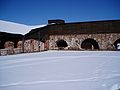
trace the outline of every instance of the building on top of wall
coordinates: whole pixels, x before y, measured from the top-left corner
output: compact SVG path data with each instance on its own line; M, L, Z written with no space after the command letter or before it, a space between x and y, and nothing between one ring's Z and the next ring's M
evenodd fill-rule
M33 29L28 33L24 35L19 34L15 34L3 32L0 32L0 55L8 55L22 53L36 52L48 50L120 50L120 20L110 20L98 21L80 22L65 23L65 21L63 20L58 19L56 20L48 20L48 25L39 28Z
M112 20L96 21L84 22L80 22L66 23L64 22L66 21L57 19L58 20L48 20L48 25L44 27L40 28L37 28L32 30L24 36L26 40L27 39L34 39L43 42L45 45L46 49L52 50L57 49L75 50L115 50L117 49L120 42L120 20Z

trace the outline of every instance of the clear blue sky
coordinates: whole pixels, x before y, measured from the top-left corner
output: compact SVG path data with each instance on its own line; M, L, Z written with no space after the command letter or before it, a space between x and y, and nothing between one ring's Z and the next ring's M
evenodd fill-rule
M67 22L74 22L87 21L104 20L120 19L120 0L0 0L0 19L3 20L11 21L24 24L31 25L42 24L46 24L48 19L63 19Z

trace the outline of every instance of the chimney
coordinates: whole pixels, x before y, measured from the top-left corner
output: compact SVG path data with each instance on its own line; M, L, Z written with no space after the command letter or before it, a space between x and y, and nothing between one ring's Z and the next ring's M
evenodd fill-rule
M60 19L57 19L53 20L48 20L48 25L55 24L64 24L65 22L65 21Z

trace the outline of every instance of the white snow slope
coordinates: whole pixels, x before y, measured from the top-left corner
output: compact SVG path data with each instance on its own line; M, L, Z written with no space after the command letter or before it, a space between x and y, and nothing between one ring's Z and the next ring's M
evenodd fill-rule
M27 33L32 29L33 29L46 26L47 25L40 25L30 26L22 24L20 24L12 22L0 20L0 31L4 32L13 33L19 34L23 34L23 35Z
M118 51L45 51L47 52L32 53L15 55L5 56L0 56L0 90L120 90L120 52Z

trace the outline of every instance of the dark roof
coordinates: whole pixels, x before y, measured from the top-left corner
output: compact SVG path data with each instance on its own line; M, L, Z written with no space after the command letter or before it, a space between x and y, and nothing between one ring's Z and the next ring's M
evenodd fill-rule
M61 35L76 34L96 34L100 33L98 34L103 33L120 33L120 20L106 20L102 21L96 21L80 22L66 23L58 24L54 24L48 25L44 27L40 28L37 28L32 30L24 36L27 38L32 38L36 39L40 38L38 39L45 37L45 36L54 35Z
M21 34L15 34L11 33L3 32L0 31L0 35L1 39L3 36L4 40L6 37L7 39L12 38L22 38L24 36Z
M19 34L15 34L3 32L0 32L0 48L3 48L4 47L4 43L7 41L13 41L15 43L19 42L18 41L23 39L23 35Z

